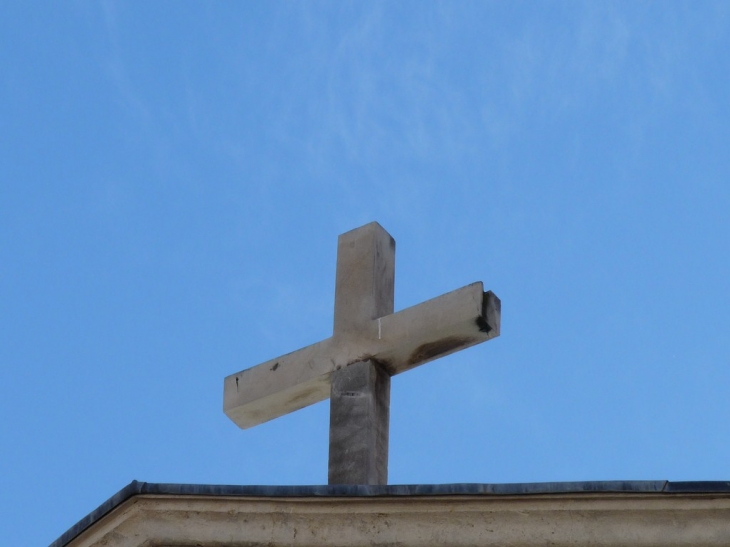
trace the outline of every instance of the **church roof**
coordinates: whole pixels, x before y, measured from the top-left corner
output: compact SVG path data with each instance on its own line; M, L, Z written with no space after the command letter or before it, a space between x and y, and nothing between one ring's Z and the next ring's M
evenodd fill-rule
M136 496L196 496L237 498L340 498L344 497L367 498L385 498L435 496L483 496L488 497L549 495L590 493L649 494L660 496L678 494L730 494L730 481L701 481L679 482L661 480L657 481L605 481L487 484L396 485L348 485L292 486L164 484L133 481L79 521L52 543L50 547L65 547L81 534L125 502Z

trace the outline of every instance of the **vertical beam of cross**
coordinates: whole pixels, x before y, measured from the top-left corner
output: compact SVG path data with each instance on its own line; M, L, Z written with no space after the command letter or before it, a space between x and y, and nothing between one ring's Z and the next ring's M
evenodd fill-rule
M330 407L330 434L328 480L329 484L387 484L390 388L390 374L374 359L366 359L334 371L331 378ZM338 241L334 327L333 339L367 336L369 323L394 312L395 241L378 223L371 223L361 228L342 234Z

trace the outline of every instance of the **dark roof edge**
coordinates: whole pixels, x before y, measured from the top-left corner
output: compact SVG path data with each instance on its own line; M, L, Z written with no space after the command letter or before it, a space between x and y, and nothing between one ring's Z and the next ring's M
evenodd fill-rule
M136 495L140 494L145 483L134 480L104 502L98 507L75 524L51 544L50 547L64 547L84 531L102 518L107 514L127 500Z
M730 481L703 481L681 482L657 481L599 481L491 484L468 483L429 485L356 485L286 486L240 485L207 485L151 483L133 481L78 522L52 543L49 547L63 547L122 503L139 494L164 495L250 497L376 497L399 496L490 495L496 496L513 495L596 493L660 493L664 494L681 493L730 493Z

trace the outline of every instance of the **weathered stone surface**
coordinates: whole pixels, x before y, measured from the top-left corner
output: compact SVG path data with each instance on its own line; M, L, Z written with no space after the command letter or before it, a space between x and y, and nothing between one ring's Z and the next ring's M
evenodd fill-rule
M373 361L362 361L336 371L332 374L331 395L328 484L365 484L374 485L387 483L390 388L390 375Z
M329 484L385 484L387 480L388 433L390 376L497 336L500 330L500 300L492 293L483 291L482 283L476 283L394 314L395 241L378 223L371 223L339 236L333 334L331 338L227 377L224 383L224 412L242 428L251 427L331 396Z
M544 547L727 547L730 543L730 494L716 492L691 494L597 492L529 495L485 496L451 495L423 496L413 495L364 497L310 496L282 497L187 494L137 495L116 506L89 527L65 541L56 542L52 547L121 547L214 545L218 547L252 547L256 545L299 547L363 547L375 545L396 545L406 547L431 547L441 545L457 547Z
M251 427L325 399L330 396L330 376L335 370L366 359L378 361L392 376L424 363L496 337L500 331L500 301L491 291L484 293L481 281L420 304L366 323L357 337L333 337L227 377L224 383L224 412L243 429Z
M395 254L395 241L378 223L374 222L339 236L338 242L333 336L343 338L360 336L364 325L373 320L393 313L394 306Z

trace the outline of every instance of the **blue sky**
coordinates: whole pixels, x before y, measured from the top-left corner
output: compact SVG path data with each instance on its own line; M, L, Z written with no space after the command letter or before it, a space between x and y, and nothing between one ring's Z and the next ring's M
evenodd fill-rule
M4 538L17 545L47 544L130 481L241 484L325 484L329 403L319 404L250 430L240 431L222 412L223 377L331 335L337 235L376 219L397 239L396 310L479 280L503 299L502 337L393 378L391 415L390 483L513 482L631 479L730 480L730 346L730 5L723 2L197 3L71 2L3 3L0 12L0 381L0 511Z

